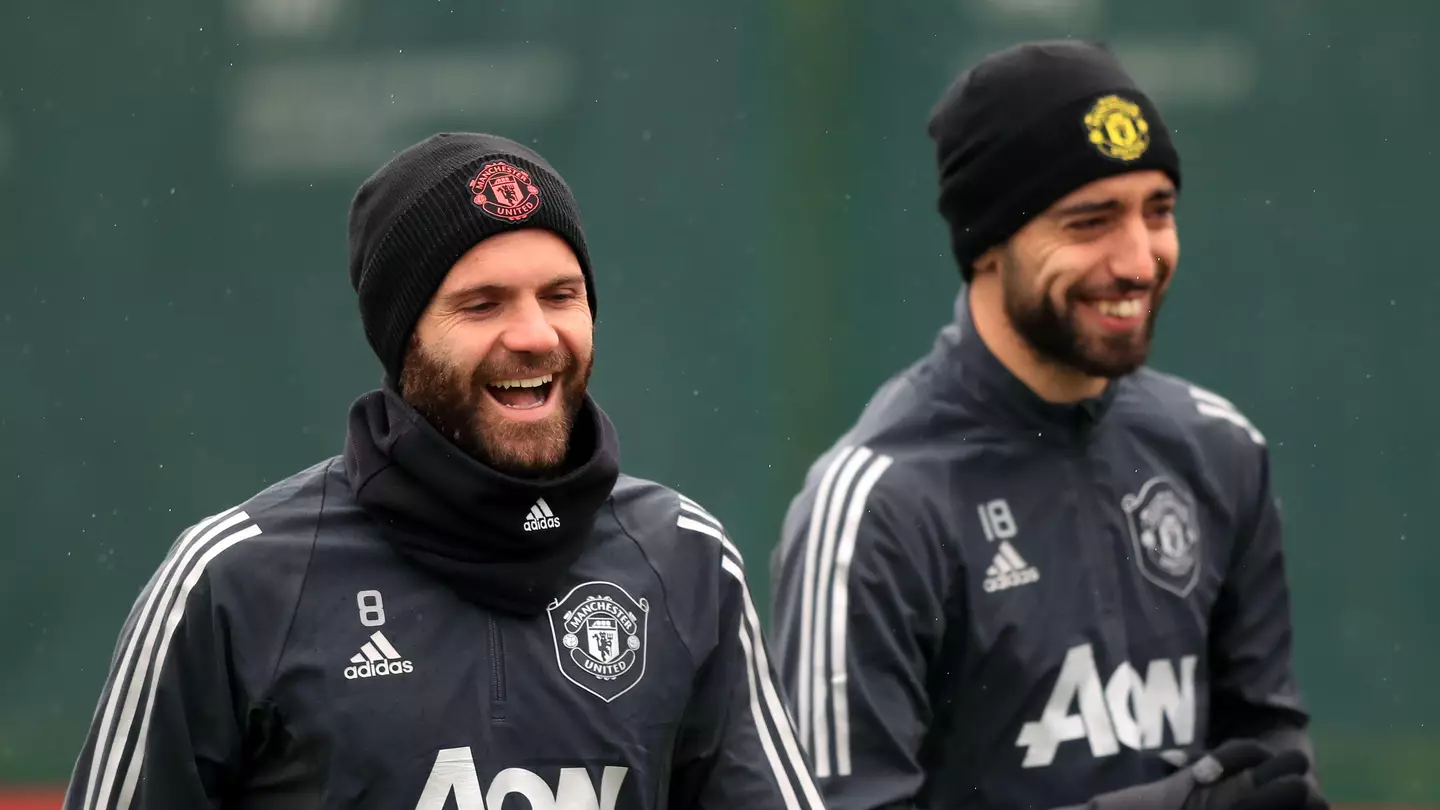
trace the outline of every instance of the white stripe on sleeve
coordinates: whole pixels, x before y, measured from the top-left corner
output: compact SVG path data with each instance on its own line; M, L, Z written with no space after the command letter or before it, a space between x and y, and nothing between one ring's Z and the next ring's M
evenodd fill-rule
M789 808L793 810L800 810L791 781L797 782L808 810L824 810L824 805L807 768L788 716L772 678L759 621L743 571L735 560L727 556L722 559L722 568L735 578L741 589L744 603L744 614L737 628L746 659L752 712L761 744L769 759L772 771ZM777 732L789 769L780 761L773 737Z
M851 755L848 692L847 641L849 601L849 576L860 524L863 518L868 497L875 484L894 460L889 456L877 455L858 480L849 503L833 573L830 627L831 637L831 668L829 684L834 715L835 757L835 771L837 776L848 776L851 771Z
M1227 421L1245 430L1254 443L1264 445L1266 441L1263 435L1240 411L1229 399L1197 386L1191 385L1188 390L1195 401L1197 410L1202 415Z
M827 604L826 596L833 581L836 549L843 509L857 472L875 455L869 448L860 447L850 457L841 471L829 500L822 534L817 575L814 585L815 623L812 635L811 684L813 743L811 751L817 777L827 777L831 775L830 675L827 647L831 626L835 619L834 614L820 609Z
M108 805L114 775L122 758L136 704L149 660L150 646L138 650L142 638L153 645L151 631L155 619L165 609L180 578L178 567L183 567L199 547L220 532L247 518L243 513L235 514L236 507L202 520L189 530L172 550L154 581L140 614L126 641L125 650L116 669L102 716L82 807L91 810ZM119 708L119 725L111 728ZM157 598L161 600L157 609Z
M241 539L261 533L253 524L227 535L217 545L211 545L215 538L250 520L248 514L233 508L197 523L173 549L157 577L126 642L125 650L115 674L101 721L83 805L88 810L99 810L113 806L111 800L117 777L135 733L134 721L151 667L157 640L163 628L166 633L160 655L154 659L152 683L156 682L164 662L164 649L184 613L184 598L192 587L187 572L197 580L214 553L207 552L193 571L186 570L201 548L227 547L237 535ZM142 724L147 724L154 697L152 685ZM131 756L137 761L143 753L138 744Z
M854 449L847 446L840 451L824 471L813 503L805 540L801 587L801 621L796 683L791 692L797 704L797 722L801 744L813 753L815 746L811 736L812 656L814 628L815 594L817 555L827 507L836 476Z
M146 752L145 748L155 703L159 679L162 673L168 649L177 628L184 616L188 596L204 574L205 569L212 560L231 547L247 539L261 534L260 528L253 523L229 534L209 547L186 576L181 590L166 619L164 627L164 634L150 679L147 698L134 750L115 810L128 810L136 788Z
M714 526L723 530L723 526L719 520L697 503L691 499L683 495L679 495L682 510L689 512L706 520L713 524Z
M713 528L709 525L690 519L682 515L678 520L677 524L680 528L695 531L712 537L720 543L724 550L743 564L743 558L738 550L721 531Z

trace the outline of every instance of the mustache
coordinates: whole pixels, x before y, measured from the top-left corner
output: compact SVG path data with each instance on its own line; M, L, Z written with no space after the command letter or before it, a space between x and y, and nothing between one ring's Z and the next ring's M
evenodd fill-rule
M575 366L575 357L565 350L558 350L542 355L508 353L499 357L488 358L478 366L472 376L472 385L481 386L499 380L539 377L548 374L560 374Z

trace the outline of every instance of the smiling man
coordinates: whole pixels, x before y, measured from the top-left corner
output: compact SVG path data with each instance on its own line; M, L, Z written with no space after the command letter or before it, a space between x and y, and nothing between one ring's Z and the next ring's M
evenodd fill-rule
M515 142L488 135L442 133L403 151L362 185L351 208L351 274L366 335L386 372L384 384L353 404L344 452L192 525L173 546L127 616L64 806L69 810L209 808L313 808L605 810L656 808L823 810L775 681L739 554L713 515L668 487L620 474L615 428L586 390L593 363L594 277L572 192L545 159Z
M931 352L882 386L851 429L814 463L786 517L774 561L774 641L792 712L830 810L1089 807L1093 810L1281 810L1324 805L1309 769L1308 718L1292 673L1290 612L1278 509L1264 438L1228 400L1184 380L1146 368L1154 330L1181 255L1175 213L1181 165L1161 116L1105 47L1065 40L1020 45L990 55L956 81L935 108L929 129L938 149L940 202L965 284Z

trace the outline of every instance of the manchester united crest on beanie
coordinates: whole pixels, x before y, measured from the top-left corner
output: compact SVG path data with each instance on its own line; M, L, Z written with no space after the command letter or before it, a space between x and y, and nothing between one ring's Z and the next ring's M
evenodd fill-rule
M1023 43L991 54L957 77L933 109L927 132L935 143L939 185L938 209L949 226L954 256L966 281L971 279L974 260L992 246L1001 243L1060 198L1088 182L1131 171L1157 169L1168 174L1178 189L1181 179L1179 156L1157 109L1104 44L1074 40Z
M537 210L541 203L539 188L533 184L530 173L498 158L483 165L468 185L473 194L472 202L486 213L494 217L511 222L521 222L528 218Z
M350 279L359 297L361 319L368 340L392 381L398 381L413 327L453 265L475 245L492 236L524 228L543 228L567 240L583 271L592 317L597 308L591 263L575 199L559 173L537 153L507 138L481 133L439 133L402 151L365 181L352 200L349 217Z

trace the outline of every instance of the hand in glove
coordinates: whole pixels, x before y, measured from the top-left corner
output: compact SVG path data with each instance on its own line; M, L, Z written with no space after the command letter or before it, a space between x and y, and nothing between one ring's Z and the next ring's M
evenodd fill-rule
M1195 763L1164 779L1096 796L1084 804L1060 810L1328 810L1324 802L1313 791L1305 779L1309 764L1304 753L1289 750L1276 756L1257 742L1249 740L1231 740L1207 753Z
M1181 806L1182 810L1324 810L1326 806L1304 778L1310 764L1302 752L1291 749L1274 755L1258 743L1250 740L1231 740L1222 744L1187 769L1196 784Z

